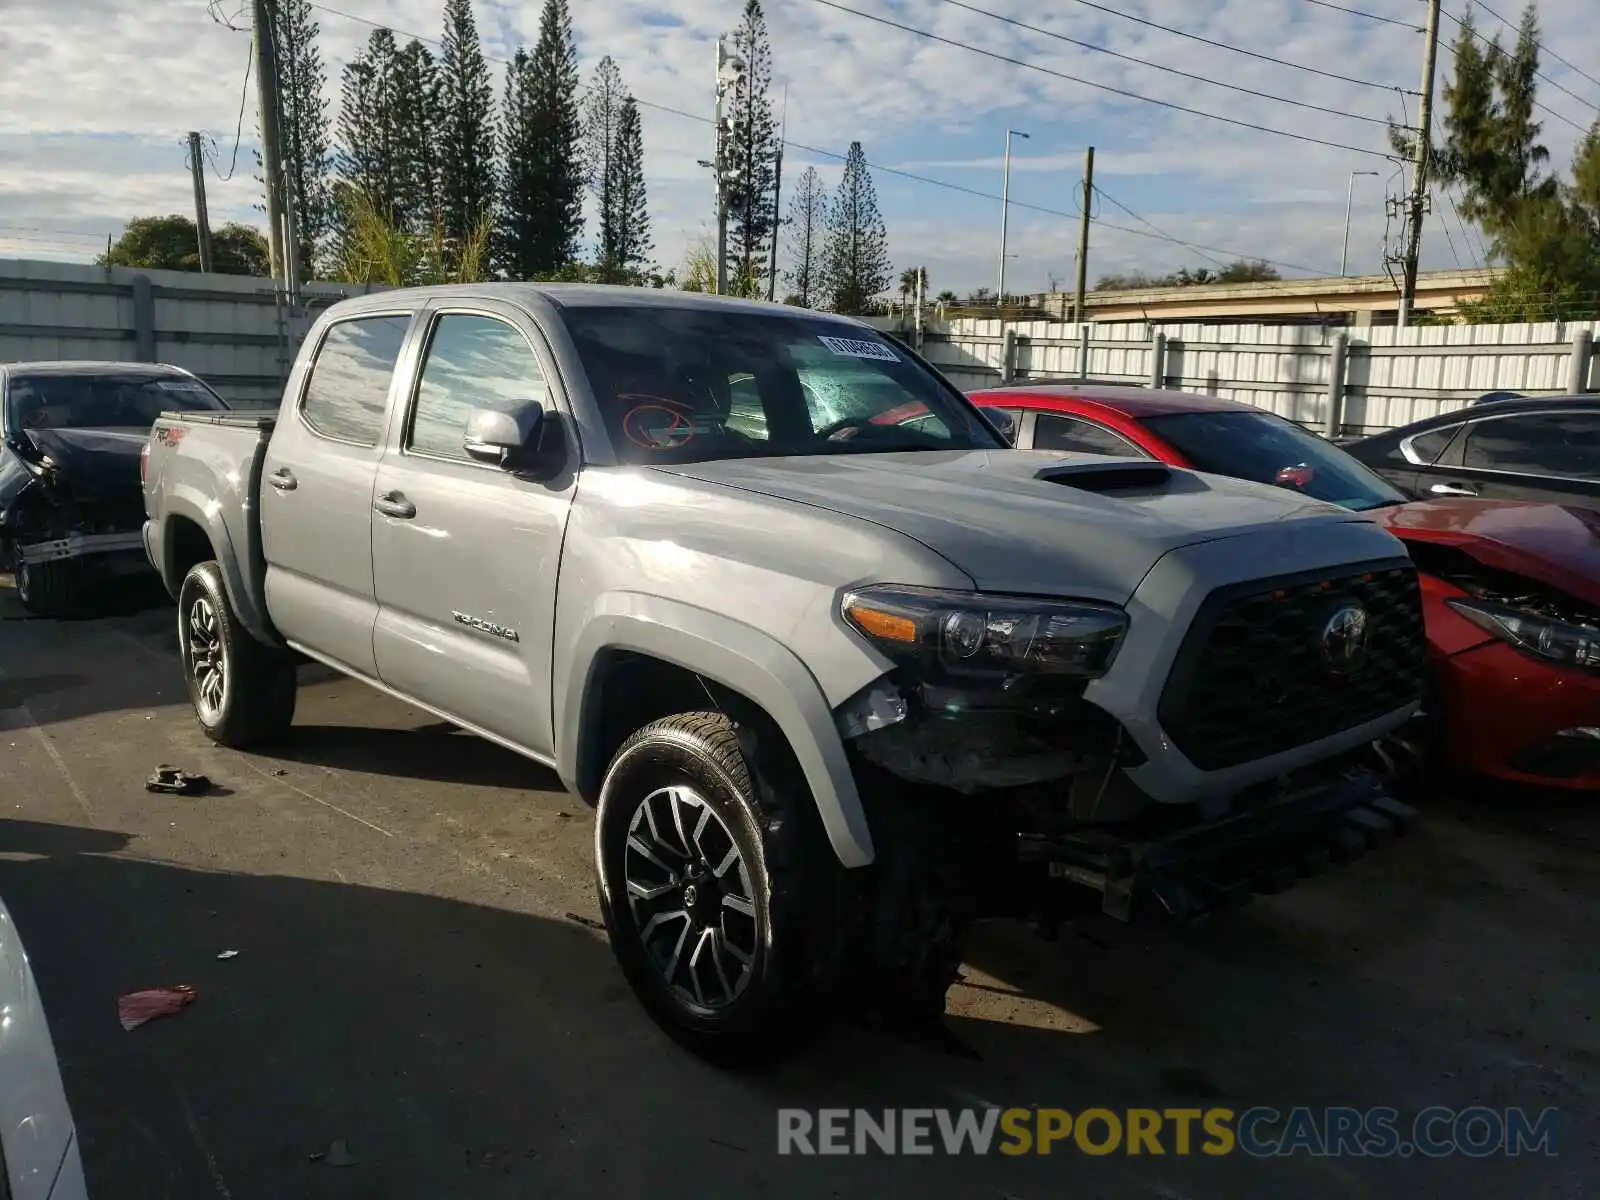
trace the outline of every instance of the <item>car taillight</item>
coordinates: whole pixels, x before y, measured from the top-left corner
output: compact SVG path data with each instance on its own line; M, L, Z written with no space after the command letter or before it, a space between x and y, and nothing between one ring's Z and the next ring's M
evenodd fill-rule
M139 459L140 476L142 485L147 481L150 450L148 440L141 448Z

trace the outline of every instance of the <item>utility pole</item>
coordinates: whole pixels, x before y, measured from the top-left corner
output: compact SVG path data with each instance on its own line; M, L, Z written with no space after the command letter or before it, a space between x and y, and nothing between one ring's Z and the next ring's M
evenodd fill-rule
M1005 293L1005 280L1007 253L1008 215L1009 209L1009 180L1011 149L1011 143L1014 136L1029 139L1029 134L1007 128L1006 134L1003 173L1002 200L1002 217L996 302L997 306L1003 305Z
M200 132L192 131L188 134L189 156L193 184L199 258L202 273L211 273L213 269L212 245L205 188L204 165Z
M1086 151L1081 208L1079 240L1076 265L1074 320L1081 325L1085 319L1087 265L1093 192L1094 146L1089 146Z
M263 166L265 178L271 271L275 279L281 279L292 297L290 260L294 250L286 250L287 223L286 216L286 192L280 158L280 114L273 0L253 0L253 19Z
M1427 0L1428 6L1425 28L1425 41L1412 191L1407 218L1402 287L1396 323L1405 328L1409 323L1415 300L1422 226L1427 201L1428 171L1431 154L1431 122L1441 0Z

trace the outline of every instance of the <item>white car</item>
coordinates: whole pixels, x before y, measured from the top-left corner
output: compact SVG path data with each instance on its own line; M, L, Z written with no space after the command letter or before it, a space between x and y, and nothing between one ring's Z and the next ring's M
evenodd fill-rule
M42 1003L20 937L5 905L0 902L0 1200L86 1200L87 1191L75 1133Z

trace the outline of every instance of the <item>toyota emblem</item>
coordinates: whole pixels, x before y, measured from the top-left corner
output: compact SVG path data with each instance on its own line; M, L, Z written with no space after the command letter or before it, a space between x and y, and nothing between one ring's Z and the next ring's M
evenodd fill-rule
M1369 619L1367 611L1360 604L1350 603L1341 606L1332 613L1321 631L1321 654L1326 665L1333 672L1343 674L1353 671L1365 660L1369 646Z

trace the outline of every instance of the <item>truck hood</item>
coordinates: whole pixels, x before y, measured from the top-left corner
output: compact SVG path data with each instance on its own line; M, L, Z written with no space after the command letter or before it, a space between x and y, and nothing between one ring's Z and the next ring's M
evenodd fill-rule
M132 428L81 428L77 429L27 429L24 434L37 450L54 464L58 475L74 486L99 492L137 491L139 487L138 458L148 435L148 430Z
M682 477L802 503L897 530L944 556L984 590L1063 595L1125 603L1160 557L1179 547L1286 526L1365 521L1364 516L1277 488L1138 461L1045 452L1007 450L859 454L713 461L658 468Z

